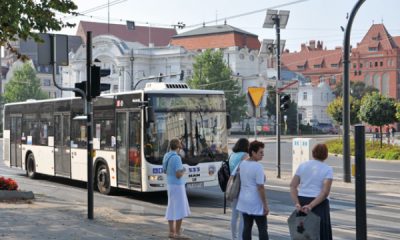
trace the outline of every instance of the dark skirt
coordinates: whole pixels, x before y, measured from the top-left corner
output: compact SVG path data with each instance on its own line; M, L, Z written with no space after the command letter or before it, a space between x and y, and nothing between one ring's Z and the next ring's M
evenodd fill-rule
M320 222L320 240L332 240L332 230L330 218L330 208L329 201L330 200L326 199L318 205L312 209L312 212L316 214L320 217L321 221ZM309 197L305 197L299 196L298 198L300 202L300 205L303 206L308 204L314 200L316 198Z

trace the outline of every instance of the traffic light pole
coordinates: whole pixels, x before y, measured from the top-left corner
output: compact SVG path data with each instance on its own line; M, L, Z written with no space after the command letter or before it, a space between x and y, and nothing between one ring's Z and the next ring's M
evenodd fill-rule
M276 16L272 19L276 22L275 23L277 42L277 69L276 90L276 139L277 143L276 145L277 157L276 162L277 160L277 178L281 178L281 158L280 139L281 123L280 102L280 96L278 90L279 84L281 77L281 73L280 52L280 20L278 15L274 15Z
M93 219L93 130L92 125L93 127L93 121L92 117L93 115L92 104L91 81L91 75L92 53L92 32L88 30L87 35L87 43L86 47L87 53L86 63L87 67L86 95L87 123L87 187L88 193L87 191L88 211L88 219Z

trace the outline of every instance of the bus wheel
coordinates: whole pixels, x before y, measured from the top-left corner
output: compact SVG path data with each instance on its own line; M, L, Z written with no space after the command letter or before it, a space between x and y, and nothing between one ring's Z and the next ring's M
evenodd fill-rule
M27 168L26 173L27 171L27 176L32 179L36 178L37 174L36 175L35 162L34 156L31 152L28 156L27 161Z
M100 164L97 169L96 174L96 181L97 187L100 193L107 195L111 194L111 190L110 177L109 171L107 165L103 164Z

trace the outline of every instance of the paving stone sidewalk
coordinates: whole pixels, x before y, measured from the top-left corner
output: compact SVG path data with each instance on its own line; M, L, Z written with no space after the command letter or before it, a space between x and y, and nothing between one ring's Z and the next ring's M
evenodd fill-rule
M137 208L133 207L129 213L122 213L115 209L103 207L94 209L95 216L93 220L87 219L87 207L79 203L73 203L45 196L38 196L34 201L12 202L0 202L0 240L36 240L53 239L62 240L103 239L167 239L168 229L167 223L162 214L150 211L144 211L141 207ZM184 220L185 234L193 239L229 239L229 229L217 229L210 224L202 224L191 222L189 218Z

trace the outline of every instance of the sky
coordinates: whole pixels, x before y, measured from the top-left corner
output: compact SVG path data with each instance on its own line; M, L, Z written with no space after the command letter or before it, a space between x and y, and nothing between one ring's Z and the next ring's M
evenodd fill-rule
M115 2L109 9L110 13L110 23L119 24L125 24L126 20L135 21L136 25L147 26L169 27L182 21L187 27L182 30L178 30L178 33L191 30L202 26L204 21L207 25L223 24L227 17L227 24L258 35L260 41L264 39L275 39L275 29L266 29L262 27L266 13L266 9L273 8L280 10L290 10L290 15L286 29L281 29L281 38L286 40L285 48L291 51L299 51L302 43L307 43L311 40L322 40L327 50L343 45L343 33L340 26L346 27L347 22L346 15L351 12L357 1L353 0L230 0L150 0L143 1L134 0L78 0L74 0L80 13L93 8ZM400 0L366 0L357 13L352 28L351 43L354 47L367 32L373 23L384 23L389 33L393 36L400 36ZM107 22L108 14L108 7L88 13L83 16L62 19L78 24L80 20L89 21ZM71 29L62 29L61 34L76 34L76 27ZM230 18L238 15L242 16ZM252 14L245 14L255 12Z

